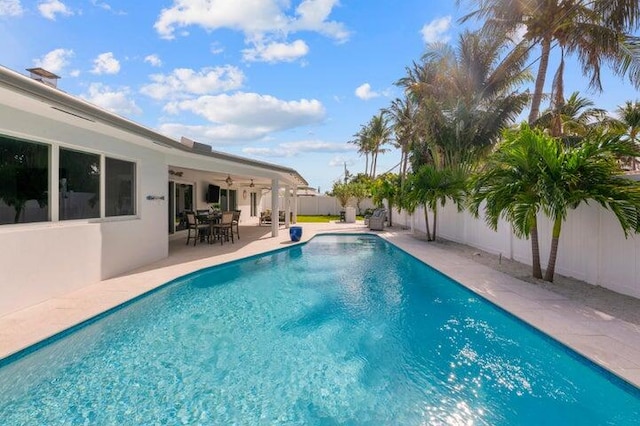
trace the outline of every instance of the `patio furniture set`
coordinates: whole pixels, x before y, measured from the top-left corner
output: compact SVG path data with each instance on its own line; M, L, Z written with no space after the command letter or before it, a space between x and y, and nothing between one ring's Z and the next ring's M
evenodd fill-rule
M189 211L185 212L187 223L187 231L188 231L186 244L188 245L192 238L194 247L198 241L202 242L206 241L212 245L214 241L219 240L221 245L226 241L230 241L234 244L234 233L239 241L239 228L240 210L228 211L220 213L212 213L207 210L193 212Z

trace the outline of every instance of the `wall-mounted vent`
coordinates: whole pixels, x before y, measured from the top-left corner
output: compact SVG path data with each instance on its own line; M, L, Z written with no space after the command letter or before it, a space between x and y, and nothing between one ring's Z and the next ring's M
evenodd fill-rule
M39 67L35 68L30 68L25 70L30 73L30 77L35 80L54 88L57 88L58 81L61 77L51 72Z

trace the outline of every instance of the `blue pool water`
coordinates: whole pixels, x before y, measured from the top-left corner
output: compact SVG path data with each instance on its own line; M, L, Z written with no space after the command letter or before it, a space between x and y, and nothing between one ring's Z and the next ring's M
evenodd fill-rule
M512 425L522 424L640 424L640 391L598 368L474 295L454 282L376 236L318 236L308 244L194 273L46 344L0 362L0 425L106 424L365 424L448 424Z

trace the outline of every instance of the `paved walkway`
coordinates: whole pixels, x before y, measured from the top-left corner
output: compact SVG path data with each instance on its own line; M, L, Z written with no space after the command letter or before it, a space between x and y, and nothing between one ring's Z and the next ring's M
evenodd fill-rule
M378 234L484 297L640 388L640 326L593 309L561 295L539 288L414 237L406 231L391 229ZM174 237L170 242L170 256L163 260L120 276L91 285L74 292L4 316L0 317L0 359L80 322L182 275L209 266L219 264L291 245L287 229L280 229L280 235L274 238L270 236L270 228L254 226L240 228L241 239L234 244L185 246L183 236ZM367 232L363 224L301 224L304 230L302 243L319 233L328 232Z

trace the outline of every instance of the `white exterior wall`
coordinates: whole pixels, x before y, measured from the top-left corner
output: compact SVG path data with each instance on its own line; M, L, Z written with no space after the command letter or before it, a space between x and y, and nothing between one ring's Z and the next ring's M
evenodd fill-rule
M590 203L570 212L561 232L556 268L558 274L568 276L624 294L640 298L640 236L632 235L626 239L614 214L594 203ZM504 221L499 222L497 232L490 229L481 217L477 220L467 211L459 213L454 205L449 203L443 208L439 208L437 237L465 244L527 264L531 265L531 241L520 239L513 235L510 225ZM545 216L539 216L539 238L542 269L546 268L550 248L552 224ZM395 225L410 228L413 222L415 232L426 232L423 209L419 207L412 217L406 213L394 211L393 221Z
M133 217L31 223L0 226L0 245L2 252L0 259L0 315L32 305L127 271L168 256L167 221L167 166L164 155L153 150L85 129L47 120L42 117L0 106L0 132L27 140L38 141L105 155L136 162L137 184L137 216ZM165 195L165 200L146 200L146 195ZM68 141L82 141L82 146L75 146Z

